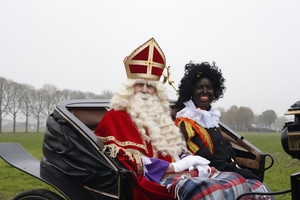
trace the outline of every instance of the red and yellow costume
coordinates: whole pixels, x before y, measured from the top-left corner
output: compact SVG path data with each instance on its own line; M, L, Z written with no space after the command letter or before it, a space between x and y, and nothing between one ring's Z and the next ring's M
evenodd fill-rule
M153 150L151 142L147 142L142 139L136 127L130 117L126 111L116 111L112 109L105 115L99 124L94 133L103 141L106 146L110 147L111 152L113 157L115 156L123 163L125 167L136 172L137 177L138 181L137 186L133 190L134 199L141 199L145 200L149 199L173 199L171 194L167 191L166 187L153 182L146 179L143 175L143 165L140 156L143 155L152 158L153 156ZM170 162L172 157L164 157L159 155L159 158Z
M145 200L149 199L173 199L171 194L167 191L166 187L149 180L144 176L143 164L142 161L141 156L145 156L149 158L158 157L157 161L161 163L165 167L160 167L158 174L162 177L173 158L169 156L164 157L154 152L151 143L143 140L140 135L134 123L126 111L116 111L112 108L102 119L95 131L95 132L108 148L110 148L111 157L116 157L123 163L125 167L136 172L137 178L137 185L134 187L133 192L134 199L141 199ZM124 60L127 77L130 79L143 79L155 81L159 80L165 67L166 60L163 52L159 46L153 38L152 38L146 42L135 50L128 56Z

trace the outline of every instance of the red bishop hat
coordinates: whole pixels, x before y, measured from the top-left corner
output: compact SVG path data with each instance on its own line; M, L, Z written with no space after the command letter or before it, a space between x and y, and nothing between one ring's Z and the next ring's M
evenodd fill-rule
M152 38L146 42L135 50L128 56L124 59L124 63L128 79L142 79L158 81L160 78L165 67L166 63L165 55L157 43L154 39L155 38Z

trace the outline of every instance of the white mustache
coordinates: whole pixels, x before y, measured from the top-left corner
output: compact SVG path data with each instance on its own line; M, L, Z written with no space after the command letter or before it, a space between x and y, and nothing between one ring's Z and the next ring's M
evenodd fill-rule
M137 97L143 99L143 100L147 100L152 97L151 96L150 94L137 93L139 94L136 94Z

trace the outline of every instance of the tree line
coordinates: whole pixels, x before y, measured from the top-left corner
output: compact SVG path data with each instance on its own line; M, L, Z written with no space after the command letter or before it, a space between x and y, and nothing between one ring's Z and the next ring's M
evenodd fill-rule
M267 110L266 110L259 115L254 115L253 111L248 107L243 106L239 107L238 107L234 105L232 106L226 110L222 108L218 108L221 112L221 116L220 120L232 129L236 131L248 131L263 132L278 131L283 128L284 123L288 121L289 120L285 117L278 117L275 111L271 109Z
M112 91L104 90L100 95L90 92L84 92L71 90L67 89L61 90L54 86L46 83L42 88L37 89L28 84L21 84L0 76L0 133L2 133L2 124L4 117L8 116L12 118L13 124L13 128L12 132L16 132L17 117L25 117L25 132L28 132L29 117L33 117L36 121L36 132L40 132L40 125L41 119L50 115L58 102L63 100L76 99L110 99L113 95ZM220 120L235 131L250 131L263 132L281 129L288 118L282 117L278 118L274 110L266 110L261 115L255 116L251 108L242 106L240 107L233 105L228 109L218 108L221 112L221 116Z
M39 132L40 126L40 122L43 117L47 117L53 110L56 105L59 101L73 99L109 99L112 97L113 93L107 90L103 91L100 95L90 92L84 92L71 90L67 89L61 90L54 86L49 84L45 84L41 89L37 89L32 86L28 84L22 84L5 78L0 76L0 134L3 130L2 124L4 117L9 116L12 118L13 124L13 131L15 134L16 130L17 117L25 117L25 132L28 132L29 117L33 117L36 121L36 131Z

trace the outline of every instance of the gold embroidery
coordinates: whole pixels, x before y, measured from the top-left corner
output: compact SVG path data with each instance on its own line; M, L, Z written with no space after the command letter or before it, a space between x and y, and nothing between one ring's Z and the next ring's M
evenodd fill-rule
M145 144L139 144L129 141L122 142L117 140L114 136L110 136L104 137L98 136L100 140L104 142L105 143L111 141L113 141L114 142L120 146L124 147L129 146L135 146L143 149L148 153L147 147L145 141L142 142Z
M103 152L107 149L109 148L110 156L114 158L116 158L120 150L121 150L126 154L124 155L128 156L129 160L134 161L136 161L137 168L137 172L140 174L143 174L143 165L141 157L141 155L144 155L141 152L135 149L125 149L121 147L117 146L117 145L112 143L112 144L105 145L104 149L102 150Z

